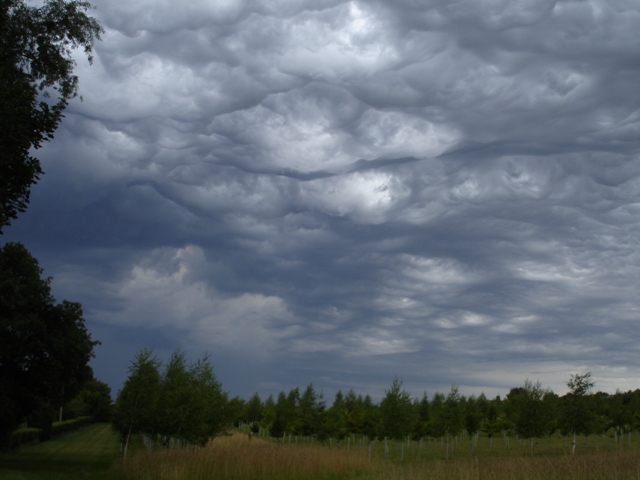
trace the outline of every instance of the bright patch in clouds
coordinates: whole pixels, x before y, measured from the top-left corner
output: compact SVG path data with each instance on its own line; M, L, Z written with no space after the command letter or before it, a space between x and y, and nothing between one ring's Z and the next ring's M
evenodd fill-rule
M183 248L151 252L150 256L134 266L128 278L121 285L117 297L122 308L111 316L105 317L103 321L114 324L139 325L155 328L168 327L187 336L188 341L193 345L199 345L206 350L220 347L241 349L248 345L253 345L248 354L263 356L274 350L281 339L286 336L286 327L294 320L281 298L247 293L230 297L213 290L200 277L208 268L204 252L198 247L191 245Z

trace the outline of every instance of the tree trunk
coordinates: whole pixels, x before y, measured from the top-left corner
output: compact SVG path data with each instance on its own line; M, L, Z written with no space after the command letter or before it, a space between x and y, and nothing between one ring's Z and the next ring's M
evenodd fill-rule
M449 436L447 433L446 438L446 460L448 460L449 456Z
M530 441L531 453L530 451L531 457L533 457L534 449L534 439L535 438L531 437Z

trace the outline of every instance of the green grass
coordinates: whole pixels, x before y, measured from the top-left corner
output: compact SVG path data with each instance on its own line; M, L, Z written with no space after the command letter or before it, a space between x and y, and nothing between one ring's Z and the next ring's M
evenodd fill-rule
M18 452L0 453L0 480L44 480L107 479L110 467L119 456L119 444L117 436L112 432L110 424L102 424L92 425L58 439L31 446L21 448Z

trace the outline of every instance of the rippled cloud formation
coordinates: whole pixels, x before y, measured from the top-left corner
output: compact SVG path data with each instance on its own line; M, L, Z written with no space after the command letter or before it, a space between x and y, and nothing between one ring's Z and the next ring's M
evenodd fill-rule
M55 139L39 152L47 172L34 191L31 208L4 236L25 242L53 278L56 296L82 302L93 335L103 341L94 364L96 375L119 389L134 351L152 346L161 356L179 347L195 356L209 350L222 384L233 394L272 393L312 383L328 397L340 389L380 395L396 374L416 396L459 385L464 393L504 394L530 377L563 394L570 373L592 371L597 390L638 389L637 363L640 305L640 8L634 1L574 0L362 0L191 1L97 0L95 14L107 29L92 67L77 56L83 102L73 102Z

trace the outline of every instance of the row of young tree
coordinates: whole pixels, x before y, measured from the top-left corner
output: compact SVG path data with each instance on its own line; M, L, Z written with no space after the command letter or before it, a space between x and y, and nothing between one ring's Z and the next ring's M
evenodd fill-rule
M231 422L228 397L217 380L207 355L193 363L188 363L184 353L180 351L174 352L167 363L163 364L150 350L146 349L136 354L129 371L129 376L116 400L112 416L112 425L121 438L123 452L124 456L132 434L142 434L166 447L177 441L189 444L204 445L209 439L218 435L227 429Z
M576 436L609 432L618 435L640 429L640 390L612 395L600 392L594 393L591 373L581 375L572 375L568 383L569 392L561 397L537 383L527 380L523 386L511 389L506 398L487 399L485 395L464 397L454 385L447 394L437 392L430 399L425 392L421 398L414 398L402 388L402 382L396 378L379 403L375 404L369 395L356 395L352 389L345 394L338 390L332 405L328 408L322 396L311 384L302 393L298 387L275 397L269 396L264 402L256 392L248 401L234 407L237 421L251 424L255 430L261 427L268 430L273 437L280 437L286 434L341 439L351 435L365 435L371 439L380 438L398 439L454 436L464 431L471 435L482 432L489 437L514 434L523 439L541 438L558 432L573 436L573 447L575 451Z

